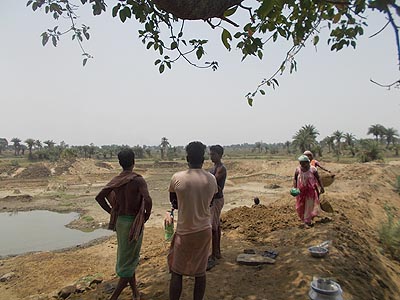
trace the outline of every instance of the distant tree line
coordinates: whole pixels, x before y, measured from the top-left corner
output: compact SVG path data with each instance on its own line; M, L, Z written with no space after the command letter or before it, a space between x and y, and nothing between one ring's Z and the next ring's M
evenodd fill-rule
M293 136L292 141L277 143L265 143L261 141L250 143L236 144L224 146L226 155L232 157L246 155L254 156L267 154L274 155L294 155L310 149L316 156L322 157L326 153L335 156L338 160L343 156L358 158L362 163L383 158L384 154L389 155L399 156L400 145L399 132L393 128L387 128L379 124L371 125L367 131L367 135L373 135L372 139L357 139L353 133L336 130L330 135L318 141L319 132L314 125L308 124L301 127ZM141 159L150 158L156 160L163 160L184 159L185 155L184 146L172 146L167 137L162 137L160 144L155 146L139 145L133 146L117 144L97 146L93 144L78 146L70 146L63 141L58 144L52 140L41 141L29 138L24 141L16 137L8 141L4 138L0 138L0 155L6 151L12 152L14 156L24 156L27 151L29 160L45 160L56 161L60 159L69 160L79 158L114 159L121 149L128 147L134 151L137 158Z
M116 157L119 151L123 148L130 148L134 151L136 158L142 159L147 158L161 159L163 160L167 159L171 160L176 158L180 158L184 152L184 148L179 146L175 147L171 146L171 145L166 137L162 137L160 145L156 146L137 145L132 147L128 145L115 145L117 144L97 146L92 143L88 145L76 146L70 146L63 141L58 144L52 140L41 141L37 139L29 138L23 142L20 138L15 137L10 140L10 144L5 138L0 138L0 155L6 151L11 152L15 157L24 156L27 152L29 160L45 160L56 161L60 159L73 160L71 159L82 158L111 159Z

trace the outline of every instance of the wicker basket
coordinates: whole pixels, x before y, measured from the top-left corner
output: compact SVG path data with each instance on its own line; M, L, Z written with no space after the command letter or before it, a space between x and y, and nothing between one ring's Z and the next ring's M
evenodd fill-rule
M329 174L322 174L324 175L320 175L321 181L324 187L330 186L333 183L335 179L335 175Z

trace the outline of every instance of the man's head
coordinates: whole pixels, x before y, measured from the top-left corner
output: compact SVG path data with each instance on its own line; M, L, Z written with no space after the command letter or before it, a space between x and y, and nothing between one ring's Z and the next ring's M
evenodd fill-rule
M305 155L309 158L310 162L313 158L313 153L311 151L307 150L305 151L304 151L303 155Z
M211 161L215 163L220 161L223 155L224 151L223 147L219 145L212 145L214 146L210 146L210 155Z
M133 168L135 161L135 155L132 149L128 148L123 148L118 154L119 163L124 170L128 170Z
M189 167L201 167L204 161L204 157L206 146L202 143L198 141L193 141L195 142L191 142L185 147L187 155L186 158L189 165Z

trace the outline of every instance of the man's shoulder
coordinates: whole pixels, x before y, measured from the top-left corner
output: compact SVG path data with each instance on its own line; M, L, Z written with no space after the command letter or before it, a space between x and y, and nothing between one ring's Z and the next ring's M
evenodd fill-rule
M179 177L184 176L188 174L188 170L181 170L183 171L179 171L175 173L174 173L172 177Z

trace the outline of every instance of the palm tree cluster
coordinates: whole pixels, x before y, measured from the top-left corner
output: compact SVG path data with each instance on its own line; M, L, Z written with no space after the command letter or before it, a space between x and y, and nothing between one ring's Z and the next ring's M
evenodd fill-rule
M180 152L180 147L171 147L170 143L166 137L162 137L160 145L156 146L137 145L133 147L126 145L115 145L117 144L97 146L92 143L88 145L70 146L63 141L58 144L52 140L41 141L37 139L29 138L23 142L20 138L15 137L10 140L10 146L6 138L0 138L0 154L6 150L12 150L14 156L24 156L25 150L29 150L28 159L31 160L48 160L55 161L61 159L89 158L108 159L114 158L122 148L130 148L134 151L136 158L152 157L155 152L157 153L161 152L162 159L179 156Z
M305 125L300 128L293 137L292 146L302 152L306 150L310 150L322 156L323 149L327 147L328 153L332 153L338 158L347 153L353 157L357 156L364 162L382 158L381 152L384 150L394 150L396 156L398 156L400 148L399 139L399 134L397 130L393 128L386 128L382 125L376 124L369 127L367 134L374 136L374 140L366 139L357 140L355 136L351 133L345 132L338 130L334 131L331 135L326 137L320 143L316 139L319 133L314 125ZM385 145L384 149L381 148Z

